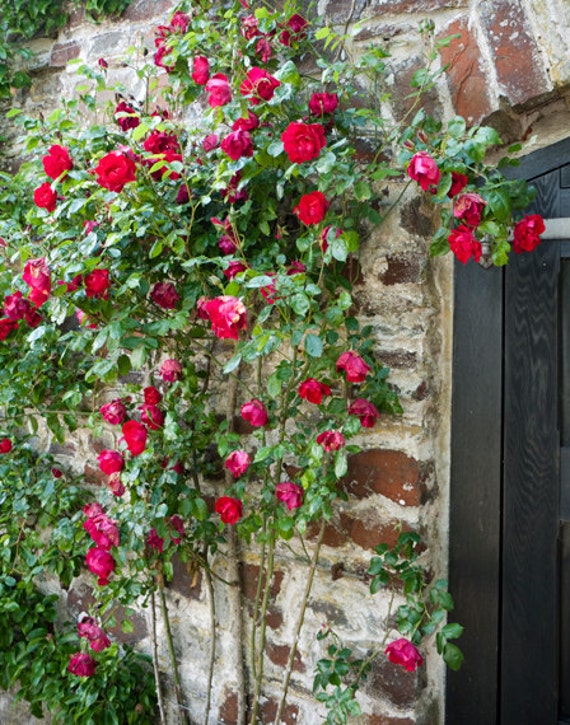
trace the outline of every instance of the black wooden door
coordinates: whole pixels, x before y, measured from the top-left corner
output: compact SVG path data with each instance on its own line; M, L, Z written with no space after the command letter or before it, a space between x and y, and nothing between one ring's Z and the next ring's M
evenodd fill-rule
M467 661L460 672L448 674L446 720L449 725L550 725L570 721L570 527L570 370L570 241L570 194L570 140L524 160L520 173L534 182L539 192L532 210L558 222L549 225L547 238L533 254L515 255L506 270L457 265L455 281L454 386L453 393L450 546L450 582L457 606L453 617L467 628L461 642Z

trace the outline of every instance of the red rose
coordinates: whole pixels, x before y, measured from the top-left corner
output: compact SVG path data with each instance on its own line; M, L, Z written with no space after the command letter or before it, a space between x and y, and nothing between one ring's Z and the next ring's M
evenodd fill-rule
M331 394L331 390L329 386L320 382L313 378L308 378L300 384L298 390L300 397L314 404L322 404L323 396L327 396Z
M452 180L451 187L447 194L448 198L452 198L462 191L468 183L468 178L466 175L456 172L452 171L451 174Z
M316 437L316 442L323 447L325 451L329 452L337 450L345 446L346 441L342 433L337 430L329 430L323 432Z
M54 180L66 173L73 168L73 164L69 154L68 149L56 144L50 147L47 154L42 160L43 167L47 176Z
M105 550L96 547L88 550L86 557L86 564L89 570L98 577L98 585L103 586L109 584L109 576L114 570L115 566L115 562L112 556Z
M268 101L273 97L275 89L280 85L279 81L264 70L257 67L253 67L248 72L245 79L240 86L240 91L241 95L251 98L251 102L254 106L263 100Z
M301 485L290 482L284 482L276 485L275 491L277 499L286 505L289 510L296 509L302 505L304 491Z
M38 312L33 306L26 311L25 316L26 323L31 327L37 327L41 323L42 319L41 315Z
M326 145L326 141L324 129L321 124L307 124L300 122L292 122L287 127L281 136L285 151L292 163L302 163L317 158L322 148Z
M283 45L290 46L292 39L301 39L305 35L304 31L308 27L308 23L300 14L295 14L287 21L287 29L283 30L279 37L280 41Z
M136 180L136 167L134 161L124 153L118 151L114 151L101 158L94 170L96 175L96 180L99 185L111 191L120 192L128 182L132 182Z
M107 486L114 496L121 497L125 493L126 489L123 483L122 484L120 473L115 473L108 477Z
M123 423L127 413L126 408L122 400L123 399L115 399L101 406L99 410L105 421L106 421L112 425L117 425Z
M153 386L148 386L143 389L144 400L145 404L150 405L157 405L161 401L162 397L161 393Z
M457 218L461 220L470 227L477 227L480 222L483 209L487 202L478 194L474 193L465 193L455 199L453 210L453 215Z
M235 450L230 453L226 459L224 465L232 474L234 478L238 478L246 472L251 463L251 459L247 452L243 450Z
M227 268L223 272L225 277L230 280L234 279L238 274L246 270L247 266L241 262L236 260L231 260L228 264Z
M109 475L123 470L124 466L124 458L120 452L112 450L102 450L98 456L99 467L104 474Z
M134 420L130 420L123 424L122 429L123 437L130 452L133 456L138 456L146 449L147 431L145 426Z
M323 93L313 93L309 103L309 110L312 115L321 116L325 114L332 114L338 106L338 98L337 94Z
M513 232L513 251L518 254L522 252L531 252L537 247L541 240L539 235L545 231L545 226L543 218L537 214L533 214L525 217L515 224Z
M51 274L44 258L31 260L26 263L22 277L23 281L31 288L29 299L38 307L42 305L49 297L51 290Z
M150 296L153 302L164 309L175 309L180 299L175 287L173 283L167 282L159 282L154 285L151 291Z
M140 119L138 115L136 115L135 109L124 101L121 101L116 107L114 113L115 118L120 128L125 132L130 129L134 129L140 125Z
M376 407L370 402L364 399L360 398L352 402L348 410L348 414L358 416L363 427L371 428L375 426L375 421L380 417L380 415Z
M217 107L225 105L231 101L231 88L227 76L221 73L215 73L208 81L205 86L207 93L209 93L208 102L211 107Z
M267 37L263 37L257 42L255 50L256 55L260 56L263 63L267 63L271 57L273 52L271 45Z
M78 652L71 656L67 670L72 674L83 677L91 677L95 672L96 666L96 662L89 654Z
M216 134L209 134L203 139L202 143L202 147L205 152L208 153L218 147L219 143L219 136Z
M415 671L417 667L423 665L423 659L417 648L408 640L403 637L387 645L385 651L390 662L401 665L409 672Z
M250 131L256 129L259 125L259 117L252 111L249 108L247 112L247 117L241 117L236 120L232 125L232 130L236 131L237 130Z
M103 651L103 650L109 648L111 643L108 637L102 628L98 626L94 618L89 616L85 617L79 622L77 627L79 636L84 637L89 640L91 649L97 652Z
M24 318L30 307L30 302L22 297L22 293L20 291L16 291L13 295L6 295L4 302L4 313L9 320L17 320Z
M359 383L363 382L371 369L358 354L351 350L341 354L337 360L336 367L337 372L344 370L346 374L346 379L348 382Z
M222 339L238 339L239 335L239 331L247 329L247 315L245 306L238 298L231 296L221 296L203 303L203 308L206 312L212 325L212 330L215 335Z
M193 60L192 78L197 85L205 85L209 79L209 60L204 56L196 56Z
M473 256L475 261L479 262L482 253L481 244L474 236L472 230L465 225L461 225L449 233L448 242L451 250L458 260L464 264Z
M150 548L162 553L164 545L164 539L158 535L158 533L155 528L151 528L147 536L147 543Z
M89 297L108 299L108 289L110 288L109 275L109 271L106 269L95 269L84 277L84 283L86 291L86 296Z
M83 513L87 518L83 525L84 528L96 544L98 548L108 551L114 546L119 546L120 540L119 532L116 523L105 513L103 509L98 503L83 506Z
M0 440L0 454L6 454L12 451L13 445L10 439L6 437Z
M9 334L18 328L18 322L11 320L7 318L2 318L4 319L0 319L0 341L6 340Z
M418 183L423 190L435 193L437 185L440 179L440 172L435 160L425 151L421 151L413 156L409 164L407 171L409 177Z
M160 45L157 49L153 57L154 63L158 67L164 68L168 74L174 70L175 65L171 63L166 62L168 57L172 54L172 49L164 45Z
M324 194L319 191L314 191L301 197L298 205L293 210L301 222L307 225L316 224L320 223L323 219L329 206Z
M242 36L247 40L250 40L261 33L258 26L258 21L255 15L251 14L241 19L241 25L242 23L241 32Z
M266 425L268 421L268 415L264 405L259 399L252 399L241 406L241 415L243 419L250 423L251 426L256 427L261 427Z
M223 523L232 525L238 522L242 515L242 502L238 499L226 496L224 496L217 499L215 503L215 510L220 516Z
M162 378L165 382L174 382L181 379L182 375L182 368L181 363L174 359L166 359L162 364L160 368L159 373Z
M176 135L172 133L168 133L163 131L153 130L143 143L143 147L148 153L157 155L160 154L166 154L167 152L180 153L180 144Z
M252 157L254 150L252 137L248 131L237 130L227 135L221 142L221 147L225 154L235 161L242 157Z
M44 208L50 213L54 211L56 207L57 197L57 193L52 188L49 182L45 182L35 189L33 197L36 205L40 208Z
M176 544L179 544L185 532L183 520L177 515L170 516L170 524L172 527L180 536L177 537L170 534L171 541Z
M141 421L151 430L157 430L163 427L164 423L164 416L161 410L155 405L146 403L139 408L142 410L141 416Z

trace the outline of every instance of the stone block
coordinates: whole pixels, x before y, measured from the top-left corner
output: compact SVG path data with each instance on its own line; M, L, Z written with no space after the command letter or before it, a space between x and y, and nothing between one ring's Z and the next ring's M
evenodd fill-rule
M78 57L80 53L80 45L75 41L71 41L64 43L57 43L53 46L50 57L49 65L53 67L64 67L68 61Z

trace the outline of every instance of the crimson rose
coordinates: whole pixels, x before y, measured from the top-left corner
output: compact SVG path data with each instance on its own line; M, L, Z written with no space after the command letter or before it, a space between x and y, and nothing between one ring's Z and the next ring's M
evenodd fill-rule
M320 223L323 219L329 206L329 204L323 193L319 191L313 191L301 197L298 205L293 210L301 222L307 225L316 224Z
M67 148L60 146L62 145L55 144L50 147L46 156L42 160L43 167L47 176L54 180L73 168L73 163L71 159Z
M136 167L134 161L127 155L119 151L113 151L101 158L94 170L96 176L96 180L99 185L113 192L121 192L125 185L136 180Z
M284 150L292 163L302 163L317 158L321 150L326 144L324 128L319 123L311 124L307 124L300 122L291 122L280 136L284 145Z
M50 213L54 211L56 207L57 197L57 193L52 188L49 182L45 182L35 189L33 197L36 205L40 208L44 208Z
M387 645L385 651L390 662L401 665L409 672L415 671L417 667L423 665L423 658L416 647L408 640L403 637Z
M224 496L217 499L215 503L215 510L220 516L223 523L228 524L235 524L242 517L242 502L238 499L226 496Z
M514 239L513 242L513 251L518 254L522 252L528 252L532 251L537 247L541 240L539 235L545 231L545 226L543 218L537 214L533 214L525 217L515 224L513 232Z

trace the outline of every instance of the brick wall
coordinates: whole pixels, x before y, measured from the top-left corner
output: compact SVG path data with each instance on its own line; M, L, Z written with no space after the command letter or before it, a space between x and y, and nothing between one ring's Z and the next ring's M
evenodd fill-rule
M349 646L363 654L380 639L389 606L386 597L369 595L365 574L373 546L382 541L394 542L396 524L422 531L427 537L426 561L437 575L445 575L447 525L452 295L452 265L449 259L429 262L426 251L434 223L420 199L410 196L363 248L360 259L362 272L356 298L362 320L374 327L377 356L392 368L391 379L399 387L404 414L360 435L364 451L352 458L345 485L349 501L340 504L325 533L324 548L294 669L290 703L284 722L320 723L322 714L310 692L315 661L323 654L314 636L322 624L330 621ZM564 124L552 127L552 118L566 119L566 92L570 84L570 7L559 0L319 0L319 12L340 28L357 23L353 41L356 53L372 41L391 51L392 78L405 79L421 64L417 31L419 20L432 19L438 39L456 32L460 37L441 51L441 61L451 66L427 100L431 111L442 118L459 112L473 124L488 117L508 140L526 139L527 148L541 141L543 124L553 136L564 134ZM132 74L121 62L129 45L152 46L152 29L166 18L174 0L135 0L122 20L94 26L78 12L55 40L37 40L33 87L14 99L30 112L44 111L72 91L74 81L64 64L75 57L94 64L100 56L109 62L109 75L138 93ZM419 673L408 673L379 658L359 699L363 710L362 725L434 725L442 720L444 671L433 652ZM183 678L192 716L198 721L203 702L209 631L206 587L179 565L168 593ZM285 547L280 548L270 608L266 699L262 708L263 722L272 722L306 571ZM221 636L214 683L212 723L235 723L234 664ZM251 614L251 601L259 569L254 550L242 552L245 609ZM78 579L65 596L70 614L77 615L92 597L86 580ZM80 439L57 453L81 459L87 473L97 467L89 439ZM133 640L150 649L145 611L136 616ZM215 586L220 623L234 617L223 586ZM395 116L405 112L404 92L393 86Z

